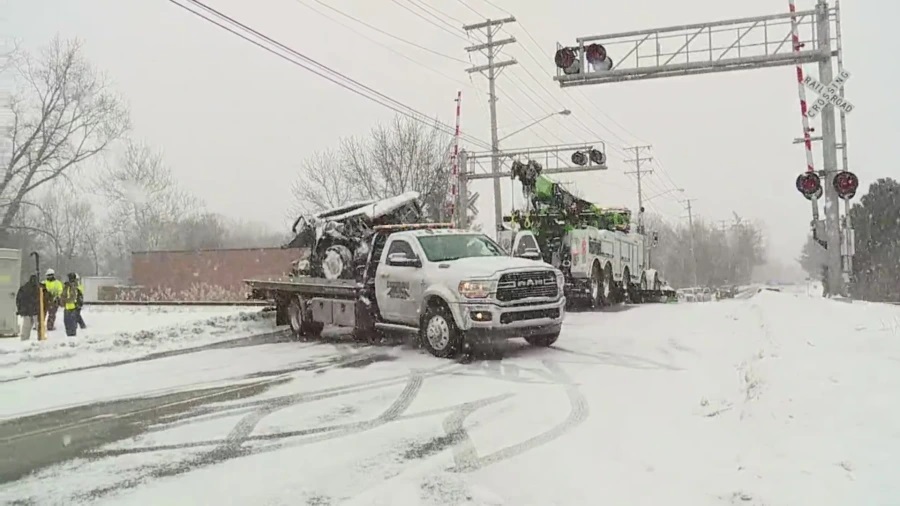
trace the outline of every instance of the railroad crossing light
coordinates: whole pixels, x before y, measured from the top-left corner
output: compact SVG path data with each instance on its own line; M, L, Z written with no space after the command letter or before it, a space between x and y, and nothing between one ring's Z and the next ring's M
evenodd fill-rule
M571 160L573 164L581 166L587 165L589 162L594 165L605 165L606 157L604 153L596 149L591 149L586 152L578 151L574 152L571 157Z
M806 172L799 175L796 180L796 187L804 197L810 200L814 198L818 199L822 194L821 181L817 174L810 172Z
M608 57L605 47L599 44L593 43L585 47L585 56L587 61L590 66L591 71L601 71L610 70L613 65L612 59Z
M858 188L859 181L857 176L851 172L847 171L841 171L833 178L833 185L839 197L843 199L848 200L854 197Z
M558 68L562 69L565 74L578 74L581 70L581 63L579 58L577 57L575 49L569 47L565 47L558 50L555 55L555 63Z
M583 166L587 164L589 158L583 152L577 151L572 154L571 159L572 163L579 166Z

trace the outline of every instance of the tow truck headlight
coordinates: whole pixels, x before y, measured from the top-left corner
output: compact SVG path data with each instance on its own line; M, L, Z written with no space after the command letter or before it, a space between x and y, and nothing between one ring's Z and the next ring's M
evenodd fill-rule
M557 272L556 275L556 279L559 291L560 290L561 292L564 288L565 284L565 278L563 273L561 272Z
M495 290L496 286L493 281L477 280L466 280L459 283L458 290L460 294L464 297L472 299L486 298Z

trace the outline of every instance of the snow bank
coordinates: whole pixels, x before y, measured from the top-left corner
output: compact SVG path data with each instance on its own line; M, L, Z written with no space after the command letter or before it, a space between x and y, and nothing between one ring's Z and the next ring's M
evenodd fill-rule
M56 330L48 332L48 339L40 343L34 331L30 342L23 342L16 338L0 339L0 382L19 378L140 358L157 353L196 347L273 331L273 321L259 310L236 307L170 307L160 306L114 307L92 306L83 311L88 329L79 329L77 337L67 338L62 327L62 311L58 314Z
M146 433L121 439L78 458L43 469L0 488L0 499L38 504L309 504L466 506L637 505L889 505L900 495L895 461L900 452L900 411L895 400L900 383L900 307L822 299L799 292L762 290L742 299L699 304L660 304L568 315L562 338L549 350L510 340L505 358L463 364L435 359L418 350L317 343L283 343L207 352L92 372L112 388L161 388L160 376L192 382L245 378L249 367L290 378L246 399L210 403L172 419L153 419ZM37 379L27 385L51 389L63 379L82 391L93 391L85 373ZM368 354L389 356L365 366L347 367L348 361Z

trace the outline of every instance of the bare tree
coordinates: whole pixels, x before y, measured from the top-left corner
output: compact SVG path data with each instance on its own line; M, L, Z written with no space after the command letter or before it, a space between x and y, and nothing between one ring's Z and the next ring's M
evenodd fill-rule
M434 217L439 214L447 197L449 185L449 147L451 138L440 130L399 115L389 125L377 125L366 138L349 138L341 140L339 152L324 157L317 155L307 161L295 185L300 191L295 191L300 208L319 210L348 203L353 200L368 198L385 198L409 191L417 191Z
M57 38L43 50L39 59L27 54L16 60L15 69L22 88L11 100L9 106L12 118L8 141L11 146L11 156L1 169L0 182L0 233L6 233L32 192L78 168L81 163L102 152L128 129L130 121L121 102L107 90L104 80L94 71L81 54L81 44L77 41L65 42Z
M340 153L334 150L326 150L321 152L317 152L303 162L300 176L293 184L292 190L297 202L293 209L296 213L317 211L340 206L360 197L354 188L347 184L346 172L342 166Z
M693 285L694 259L696 255L697 280L703 285L718 285L750 282L754 268L766 263L764 237L760 228L752 223L736 218L734 223L724 228L714 226L703 219L695 218L693 231L684 223L673 226L657 215L647 214L644 219L647 233L658 233L658 245L651 250L652 267L659 269L673 286L682 287ZM694 247L693 252L690 246L693 241Z
M94 215L90 204L81 200L74 192L74 188L66 182L61 181L48 186L49 191L44 194L37 207L39 215L38 228L43 231L52 244L56 268L74 268L84 257L88 256L88 239L84 234L94 224Z
M169 168L164 163L161 155L145 145L128 142L122 155L113 165L107 166L96 186L107 202L110 215L108 228L116 246L120 252L157 249L176 246L179 238L176 225L193 215L200 207L198 201L178 187Z

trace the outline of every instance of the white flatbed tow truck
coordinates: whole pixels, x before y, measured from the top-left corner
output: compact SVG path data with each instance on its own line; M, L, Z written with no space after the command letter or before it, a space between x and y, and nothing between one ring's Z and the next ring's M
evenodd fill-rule
M522 337L534 346L550 346L558 339L565 314L564 278L561 271L542 261L509 256L496 242L482 233L453 229L448 223L375 226L367 261L358 268L356 279L330 279L317 277L295 276L269 280L245 280L252 290L251 297L276 302L276 324L289 324L297 339L318 336L326 325L352 328L359 339L374 340L386 332L405 332L417 334L422 345L436 357L450 357L459 353L467 342Z

